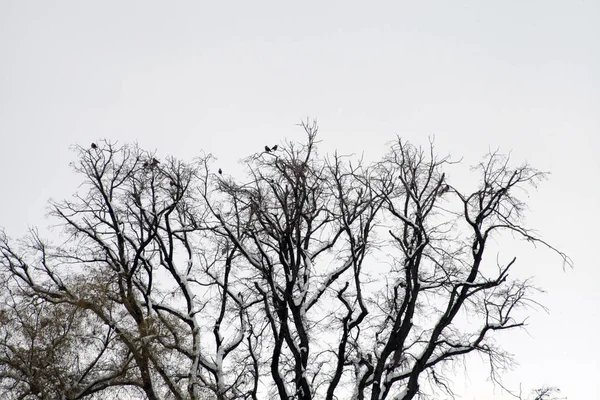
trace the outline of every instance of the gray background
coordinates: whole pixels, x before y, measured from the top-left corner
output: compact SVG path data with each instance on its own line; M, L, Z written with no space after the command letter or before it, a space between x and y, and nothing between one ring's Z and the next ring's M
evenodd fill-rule
M306 1L293 5L282 2L30 1L0 1L0 223L11 236L23 235L29 226L51 224L44 217L47 198L66 198L76 189L80 179L69 171L70 145L106 138L124 143L136 141L145 148L189 160L203 150L216 155L225 172L237 174L243 169L236 160L284 139L304 140L303 131L294 125L305 117L318 118L323 151L364 152L367 159L378 159L396 134L417 144L427 144L427 138L435 134L437 150L474 163L490 148L511 151L515 162L526 161L553 174L531 197L529 225L572 257L576 267L563 272L559 258L548 252L520 245L504 250L503 256L518 255L518 274L536 275L536 283L548 291L538 298L551 312L533 311L528 332L512 332L499 340L521 363L504 380L515 388L522 381L524 391L545 383L559 386L570 399L600 399L599 296L598 234L599 162L597 157L600 101L600 1L508 1L340 2ZM465 371L456 370L456 392L466 399L511 399L487 381L482 362L474 357Z

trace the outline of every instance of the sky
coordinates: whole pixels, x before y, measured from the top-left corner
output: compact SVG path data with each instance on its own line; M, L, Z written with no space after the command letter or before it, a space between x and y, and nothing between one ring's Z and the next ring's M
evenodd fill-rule
M12 237L24 234L29 227L52 224L45 216L48 198L63 199L75 191L79 182L67 164L74 159L70 146L104 138L122 143L138 142L143 148L189 160L203 152L214 154L225 171L241 171L237 161L267 145L305 138L297 124L305 118L318 119L322 152L363 153L368 161L380 158L396 136L423 146L433 136L438 151L473 164L491 148L511 153L516 163L526 161L552 175L530 198L528 224L573 259L574 268L563 269L559 258L549 252L520 245L504 250L518 256L519 274L532 277L547 292L538 298L550 311L532 311L527 332L514 332L499 341L520 363L504 381L528 389L545 384L558 386L569 399L600 399L600 348L597 342L600 319L600 267L597 255L600 158L596 155L600 139L600 1L399 1L389 2L319 1L289 2L127 1L0 1L0 223ZM488 382L477 365L456 379L456 392L464 399L511 399Z

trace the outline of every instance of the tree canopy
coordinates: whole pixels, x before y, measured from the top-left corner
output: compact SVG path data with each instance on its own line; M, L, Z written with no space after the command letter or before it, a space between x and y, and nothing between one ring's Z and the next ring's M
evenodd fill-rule
M526 314L518 311L535 304L532 282L510 275L517 259L490 256L490 242L504 233L515 240L524 239L552 250L568 264L571 260L524 225L526 191L536 186L546 175L526 164L513 166L508 157L493 151L472 168L479 178L475 189L467 192L453 184L448 168L456 161L436 154L433 144L424 149L397 138L381 161L367 164L355 156L319 155L316 125L303 124L307 141L272 144L245 159L246 177L236 180L211 156L204 155L191 162L159 157L134 145L98 141L89 146L77 147L74 169L83 179L78 192L68 200L51 202L51 215L61 228L59 239L46 241L35 230L19 241L0 233L0 394L7 399L145 398L150 399L411 399L440 391L452 393L452 366L471 352L487 357L493 375L513 362L496 342L498 332L523 327Z

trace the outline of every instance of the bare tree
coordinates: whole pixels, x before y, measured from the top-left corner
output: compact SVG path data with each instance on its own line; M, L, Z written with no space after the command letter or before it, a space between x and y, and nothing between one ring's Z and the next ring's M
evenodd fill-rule
M197 171L194 164L188 165L172 160L161 163L153 155L130 146L118 147L104 142L95 149L76 148L80 160L74 169L85 177L83 190L71 200L52 204L52 214L63 224L66 240L59 246L54 247L44 243L35 233L20 248L14 249L4 235L1 239L3 277L9 294L16 291L22 300L16 306L26 304L25 300L59 310L64 308L65 317L73 315L93 321L94 328L86 326L64 332L68 336L81 336L81 341L102 343L97 349L73 344L69 349L76 359L62 392L65 398L82 398L111 387L131 387L130 392L149 399L168 398L200 398L205 389L219 394L222 371L216 354L222 357L241 343L242 333L233 336L230 343L211 346L204 341L210 322L216 322L213 311L228 295L218 290L222 271L211 274L214 264L219 261L215 247L207 244L212 240L204 236L200 222L203 211L191 198ZM20 381L30 382L29 372L24 371L17 377L11 363L4 365L4 380L16 384ZM17 295L8 295L4 306L18 311L17 306L10 307ZM5 336L5 355L12 360L9 336ZM68 351L56 354L67 362ZM30 386L30 394L37 395L36 384ZM37 351L37 344L32 342L28 351ZM31 366L37 370L45 368L40 364ZM45 341L48 329L41 329Z
M319 156L316 125L304 124L307 142L278 144L245 159L248 176L243 182L213 170L213 158L206 155L189 164L170 158L163 160L137 147L98 142L91 148L78 147L75 169L85 180L74 199L52 203L52 214L65 231L60 245L49 245L35 231L18 243L0 234L0 393L7 398L69 399L122 397L156 399L311 398L411 399L440 389L452 394L447 368L470 352L487 355L493 376L511 360L493 341L496 332L524 326L519 309L533 304L531 283L508 276L515 259L493 264L483 258L491 238L504 232L553 249L568 263L568 259L521 224L525 205L519 196L545 176L527 165L512 168L507 157L492 152L475 169L482 181L476 191L466 194L453 186L443 170L453 162L436 156L432 144L427 151L397 140L383 161L369 166L352 156Z
M492 373L511 361L507 354L494 345L490 337L493 332L523 326L525 321L514 318L515 309L536 303L529 297L531 286L529 281L509 280L509 271L516 262L515 258L495 266L482 262L487 244L494 235L507 231L555 250L520 224L525 205L518 197L527 186L535 186L545 175L526 165L511 169L508 158L493 152L474 168L481 175L481 186L473 193L464 193L450 185L442 168L452 162L447 158L437 159L432 145L426 151L403 142L399 139L386 158L378 167L378 175L392 244L399 252L394 256L379 309L381 313L374 338L368 342L375 356L371 371L367 370L364 388L371 385L371 399L385 398L390 394L399 399L410 399L418 394L423 374L429 383L452 394L448 375L443 372L446 365L471 352L478 352L488 356ZM461 315L471 317L467 327L460 323ZM557 251L565 261L569 261L565 255Z
M512 394L516 399L521 400L566 400L566 397L558 397L561 392L559 388L545 385L537 389L532 390L529 397L524 398L522 392L522 388L519 388L519 394Z
M348 357L354 337L367 312L361 279L363 263L368 252L376 217L384 199L373 190L371 173L359 162L354 164L337 154L330 159L320 159L316 153L316 126L304 124L309 139L306 145L290 144L276 153L262 153L247 160L251 180L242 184L221 180L215 189L221 200L211 209L217 221L214 230L236 249L239 265L237 273L245 282L242 292L246 302L255 305L249 309L253 319L262 322L250 324L253 354L263 353L257 360L270 359L267 373L255 367L253 373L256 379L268 373L280 398L310 399L316 396L332 399L348 366ZM208 205L214 203L208 191L203 195ZM323 335L332 335L330 342Z
M543 388L537 389L533 391L534 396L533 400L557 400L566 399L564 398L560 398L556 397L560 391L561 390L555 387L545 386Z

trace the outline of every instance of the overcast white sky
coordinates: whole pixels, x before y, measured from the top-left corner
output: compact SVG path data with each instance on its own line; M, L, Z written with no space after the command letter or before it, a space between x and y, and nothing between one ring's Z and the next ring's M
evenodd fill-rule
M597 156L600 113L600 1L397 1L388 3L304 1L292 5L280 1L264 2L50 1L0 0L0 223L12 237L23 234L28 226L49 224L44 218L47 199L69 197L79 182L69 169L70 145L106 138L123 142L138 141L143 147L189 160L202 150L216 154L225 170L239 171L238 159L284 139L303 140L303 133L294 124L307 117L318 118L324 150L338 149L346 153L364 151L369 160L380 157L396 134L421 145L433 134L439 151L473 162L491 147L512 152L515 161L529 160L536 168L552 172L552 178L531 195L529 224L572 257L576 269L563 272L559 259L546 251L517 246L520 274L536 276L536 282L548 292L539 298L551 311L531 314L529 331L505 336L502 343L515 354L521 365L505 380L531 388L545 383L559 386L570 400L600 399L600 312L600 264L597 257L600 162ZM470 379L457 378L457 391L466 399L510 399L486 382L478 367L469 369Z

